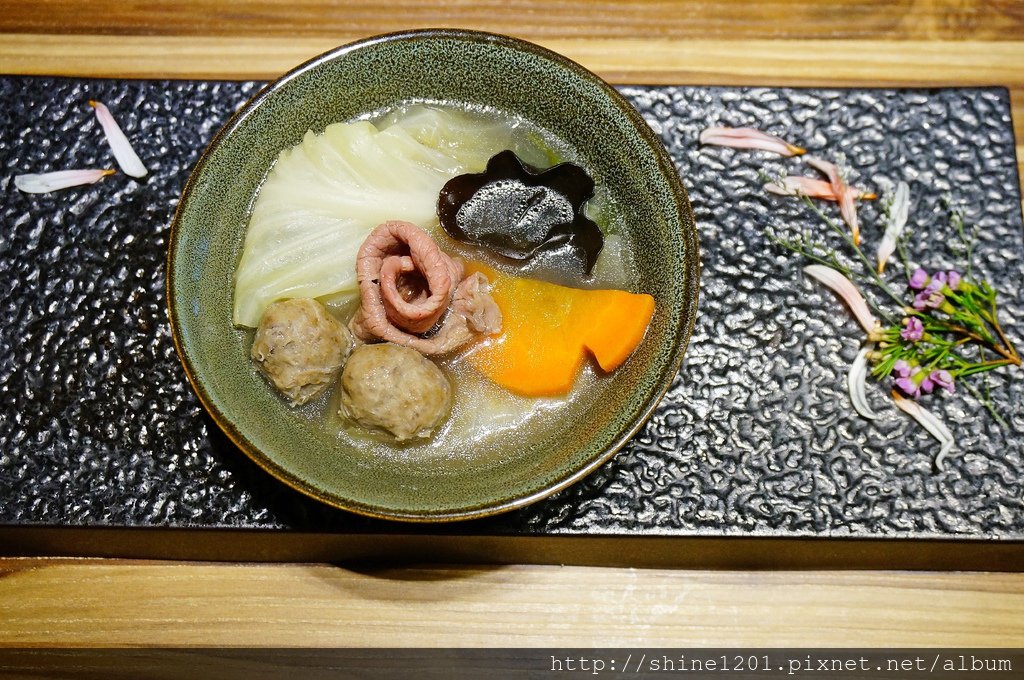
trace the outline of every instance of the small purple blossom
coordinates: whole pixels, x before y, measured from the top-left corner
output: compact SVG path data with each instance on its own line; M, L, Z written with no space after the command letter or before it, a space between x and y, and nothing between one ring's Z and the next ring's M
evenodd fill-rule
M950 372L946 370L935 370L930 374L929 379L933 382L935 386L942 388L951 394L955 392L955 388L954 379Z
M941 291L945 285L945 277L939 279L937 274L923 290L915 296L913 307L918 310L935 309L939 307L945 302L945 298Z
M913 273L909 281L910 288L914 290L923 290L929 281L929 276L925 270L921 268L917 268Z
M908 284L912 290L923 291L915 299L915 303L927 293L941 292L947 287L951 290L956 290L959 286L963 276L953 269L947 272L940 271L931 276L922 268L917 268L910 277ZM936 308L940 302L934 305Z
M896 376L895 385L899 391L908 397L915 399L924 394L931 394L937 387L951 393L955 391L954 377L948 370L934 370L930 373L925 373L920 366L913 366L904 360L898 360L893 367L893 375Z
M893 366L893 373L900 378L908 378L911 374L911 365L906 361L901 359L895 362Z
M916 295L912 306L917 310L922 311L928 309L935 309L941 306L945 299L941 292L926 289Z
M924 326L920 319L916 317L906 317L902 320L905 327L900 334L903 340L914 342L922 339L924 330Z
M911 398L917 398L921 392L919 386L912 378L906 377L900 377L895 382L896 387L907 396Z
M893 373L898 376L895 382L895 386L908 397L916 399L923 394L931 394L937 385L942 386L940 382L934 379L939 371L935 371L930 375L923 372L920 366L911 366L908 362L901 360L894 363Z

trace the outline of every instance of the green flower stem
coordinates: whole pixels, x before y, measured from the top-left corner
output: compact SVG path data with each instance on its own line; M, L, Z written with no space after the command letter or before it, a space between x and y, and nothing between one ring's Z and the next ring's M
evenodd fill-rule
M973 279L973 252L976 242L976 237L975 233L968 237L965 232L965 227L963 217L958 210L954 210L951 215L951 222L956 230L961 242L965 245L966 251L965 257L966 265L965 272L968 278Z
M946 359L952 351L952 348L956 345L948 345L942 349L934 359L930 361L927 367L927 371L930 372L936 368L940 362Z
M877 272L861 249L847 232L841 228L806 196L801 196L804 202L827 224L842 237L847 244L857 255L861 261L865 270L874 280L877 285L901 308L905 302L892 290L888 284ZM887 315L886 319L892 323Z
M1016 353L1010 353L1004 348L995 343L991 337L987 338L969 329L915 310L907 310L908 314L921 318L926 322L925 326L926 330L938 330L958 334L984 345L988 346L993 350L1008 358L1016 358Z
M896 247L899 258L903 266L905 277L908 282L912 277L912 273L911 262L907 248L907 244L911 231L905 226L904 234L897 240Z
M951 332L963 335L988 347L993 351L1004 357L1008 363L1019 366L1021 365L1021 361L1011 345L1001 346L993 341L991 337L986 339L974 333L963 327L947 323L938 319L933 320L940 324L944 324L947 330Z
M783 247L812 261L837 270L849 279L853 278L852 274L849 269L844 266L834 258L825 258L806 248L783 239L769 231L767 235L772 242ZM865 296L865 300L869 306L876 314L884 319L886 323L890 325L894 324L894 319L869 296Z
M1013 357L1019 358L1015 348L1003 331L998 321L994 296L990 303L990 323L998 335L1003 344ZM1019 367L1020 363L1018 360L1017 364Z
M1007 427L1008 423L997 411L989 396L983 395L968 381L964 380L960 384L964 386L992 415L1002 426Z
M978 373L1009 365L1020 365L1019 360L1015 362L1010 359L997 359L973 364L958 370L959 375L966 377Z

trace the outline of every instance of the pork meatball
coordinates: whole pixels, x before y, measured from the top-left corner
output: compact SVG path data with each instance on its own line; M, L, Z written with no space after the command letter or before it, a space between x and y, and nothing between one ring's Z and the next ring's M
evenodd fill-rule
M364 426L389 432L399 441L428 436L441 424L450 411L452 391L449 381L435 364L415 350L391 343L359 345L353 352L346 363L341 380L342 413Z
M257 328L250 355L270 381L295 405L305 404L318 395L335 380L354 344L354 339L345 325L333 317L321 303L309 298L300 298L274 303L266 309Z

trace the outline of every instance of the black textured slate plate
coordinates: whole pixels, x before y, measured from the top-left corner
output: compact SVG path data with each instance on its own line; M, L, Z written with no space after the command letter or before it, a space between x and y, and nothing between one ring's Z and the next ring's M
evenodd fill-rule
M872 424L851 413L843 382L861 337L830 294L804 280L798 259L769 246L764 227L813 224L805 207L764 194L757 173L792 168L792 162L758 153L697 147L697 133L709 124L758 125L831 157L840 149L862 185L907 179L913 192L912 221L923 240L918 259L932 266L952 266L942 196L951 193L979 228L978 259L981 270L999 288L1008 332L1020 342L1024 328L1024 234L1008 95L1004 89L878 90L749 89L698 87L621 87L665 142L690 192L701 233L704 272L700 316L680 375L650 422L611 462L579 484L526 509L483 520L427 528L366 519L321 505L277 483L236 450L205 415L187 384L171 344L164 305L164 260L169 222L190 169L221 123L261 86L252 82L129 81L0 77L0 142L0 553L134 556L213 559L354 559L375 558L662 565L791 566L1021 569L1024 555L1024 385L1020 371L994 374L990 392L1008 424L1000 425L971 399L960 396L932 403L958 434L958 447L945 471L933 471L934 440L886 404L882 388L872 388L871 399L884 416ZM117 174L94 186L38 196L17 192L10 177L17 173L112 165L109 152L86 101L92 97L110 104L152 172L142 183ZM866 225L877 224L877 207L867 203L860 212Z

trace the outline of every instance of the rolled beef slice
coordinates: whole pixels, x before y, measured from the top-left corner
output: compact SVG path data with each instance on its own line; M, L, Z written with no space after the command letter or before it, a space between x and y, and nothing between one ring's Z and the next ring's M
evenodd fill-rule
M392 221L379 225L365 240L357 255L356 265L361 305L350 324L350 329L361 340L371 342L381 340L412 348L425 355L439 355L454 351L482 333L496 333L501 328L501 313L487 291L486 276L474 274L464 279L461 261L452 258L441 251L431 237L416 225L400 221Z

